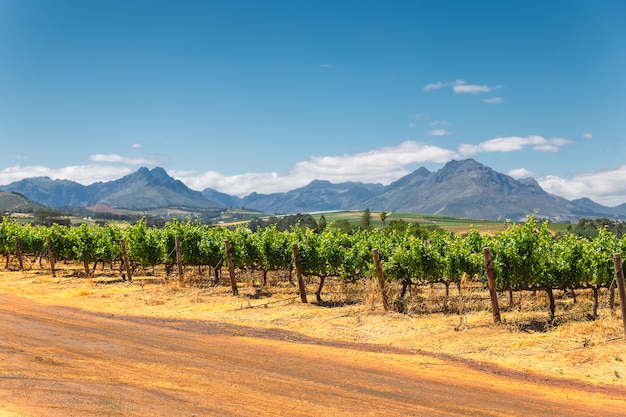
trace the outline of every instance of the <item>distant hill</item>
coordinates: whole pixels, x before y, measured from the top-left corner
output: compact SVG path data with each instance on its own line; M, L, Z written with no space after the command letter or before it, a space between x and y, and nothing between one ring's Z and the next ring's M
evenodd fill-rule
M16 193L8 192L4 192L0 191L0 215L7 212L12 213L34 213L36 210L45 208L40 204L31 201L22 195Z
M282 193L262 194L254 193L242 198L207 189L200 192L189 189L182 182L171 177L161 168L141 168L136 172L115 181L101 182L86 186L68 180L54 180L44 177L26 179L1 187L2 191L17 192L32 200L50 207L87 207L96 212L115 213L121 209L134 210L172 209L215 210L222 208L245 208L275 214L305 213L336 210L361 210L368 208L375 211L428 213L467 218L497 220L520 220L538 210L538 216L557 221L576 221L582 217L626 217L626 204L615 207L605 207L588 199L568 200L545 192L533 178L518 180L493 170L471 159L448 163L435 173L422 167L388 185L348 182L336 184L321 180L316 180L303 187Z

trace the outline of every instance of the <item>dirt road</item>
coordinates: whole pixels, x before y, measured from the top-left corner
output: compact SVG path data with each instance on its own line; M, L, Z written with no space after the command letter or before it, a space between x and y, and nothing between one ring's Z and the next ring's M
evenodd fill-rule
M323 341L288 332L258 329L200 321L159 319L94 313L68 307L44 306L16 296L0 294L0 416L323 416L478 416L622 416L626 414L626 388L605 387L545 378L452 362L440 357L373 345Z

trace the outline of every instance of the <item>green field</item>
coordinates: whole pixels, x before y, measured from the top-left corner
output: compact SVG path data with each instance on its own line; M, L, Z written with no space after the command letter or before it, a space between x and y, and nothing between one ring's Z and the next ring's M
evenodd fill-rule
M478 230L486 233L504 230L506 226L504 222L470 219L465 219L447 216L428 214L409 213L405 212L390 213L383 224L380 218L380 212L371 211L371 226L374 228L382 228L390 222L394 220L401 220L408 223L418 223L422 226L427 227L438 227L443 229L461 233L467 232L472 225ZM317 213L313 215L317 222L323 215L328 223L346 220L352 225L360 225L363 215L363 211L336 211L338 212Z

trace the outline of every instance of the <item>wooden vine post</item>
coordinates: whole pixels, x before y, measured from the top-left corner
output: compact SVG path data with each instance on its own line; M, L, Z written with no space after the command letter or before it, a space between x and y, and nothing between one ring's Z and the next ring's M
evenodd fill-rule
M227 263L229 271L230 278L232 291L235 296L239 295L238 292L237 282L236 278L234 265L232 255L232 249L229 241L225 239L224 243L226 252Z
M494 323L500 323L501 319L495 284L495 278L491 256L489 248L485 247L483 251L489 290L491 301L494 320Z
M128 282L132 283L132 274L129 260L124 239L121 239L120 242L121 250L125 269L127 278L128 277Z
M389 311L389 304L388 295L385 286L385 278L383 272L382 265L381 265L379 252L377 248L373 248L372 251L375 264L375 267L377 275L382 296L383 305L385 311Z
M17 236L15 237L16 247L16 255L18 259L19 265L19 269L21 272L24 268L23 267L23 262L22 258L21 247L20 243L19 236Z
M304 282L302 266L297 244L294 243L292 246L292 251L294 262L296 267L296 271L298 279L299 290L301 299L301 302L305 303L309 302L307 301L306 288Z
M184 272L180 247L180 238L177 236L175 236L175 248L176 256L178 271L179 284L180 286L184 286Z
M48 235L46 238L47 248L48 258L51 271L52 277L56 277L55 264L55 262L52 250L50 237Z
M619 253L615 253L613 256L614 260L614 267L619 294L620 298L620 302L625 337L626 339L626 292L624 280L624 275L622 267L622 262L621 257Z

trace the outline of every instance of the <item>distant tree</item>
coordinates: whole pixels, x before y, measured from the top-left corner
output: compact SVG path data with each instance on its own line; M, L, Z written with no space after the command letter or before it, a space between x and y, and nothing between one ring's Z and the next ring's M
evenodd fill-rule
M256 219L253 219L249 222L248 227L252 232L256 232L259 229L265 227L265 223L263 220L259 218L254 218Z
M278 218L276 225L278 230L285 231L291 230L294 227L299 227L308 228L313 230L317 230L317 223L313 217L309 214L301 214L299 213L294 215L290 215Z
M385 211L381 211L379 214L379 216L384 226L386 221L386 220L389 215L390 214Z
M147 227L152 228L156 228L160 229L164 228L167 222L167 220L156 216L146 215L136 221L143 221L145 222Z
M353 230L352 226L348 220L344 219L340 220L338 220L331 223L331 227L338 229L347 234L351 234Z
M604 227L607 231L611 232L620 238L626 233L626 223L617 219L612 220L605 217L603 218L589 219L585 218L581 218L577 224L573 227L570 224L567 228L568 232L572 233L591 239L595 238L598 234L598 230Z
M34 214L35 223L38 224L48 226L55 224L66 225L69 221L62 212L55 210L42 208L35 210Z
M365 230L370 229L371 227L371 212L369 208L366 208L364 212L363 213L361 220L361 228Z
M278 217L272 216L265 221L261 219L252 219L248 225L249 229L254 232L261 228L265 228L275 224L277 230L282 231L288 231L295 227L309 228L313 230L318 230L318 225L314 218L309 214L296 214L294 215L290 215Z
M318 222L317 223L317 231L319 232L323 231L326 227L327 225L327 221L324 215L321 215L321 216Z
M396 220L391 220L389 224L385 229L385 234L392 234L397 233L401 234L408 233L414 236L422 239L426 239L428 237L429 231L418 223L414 222L408 223L401 219Z

